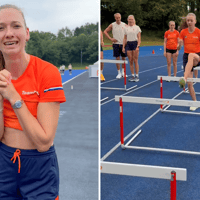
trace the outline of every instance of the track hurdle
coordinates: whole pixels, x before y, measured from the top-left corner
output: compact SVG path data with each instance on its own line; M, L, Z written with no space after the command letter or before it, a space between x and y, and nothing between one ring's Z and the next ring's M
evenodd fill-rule
M183 154L196 155L200 155L200 152L191 151L187 151L172 149L155 148L138 146L129 146L132 141L141 133L141 130L140 130L135 134L134 138L131 138L131 140L125 144L123 139L124 137L124 131L123 126L121 126L122 123L123 125L123 102L136 103L153 104L162 105L160 104L167 105L186 106L186 107L189 106L200 107L200 102L191 101L183 100L165 99L153 98L137 97L119 96L115 96L115 101L119 101L120 106L120 130L121 144L121 148L124 149L132 149L139 150L156 151L161 152L176 153Z
M129 164L125 163L109 162L101 161L101 173L111 174L122 175L132 176L149 178L153 178L170 180L170 199L172 200L176 200L176 184L177 180L180 181L187 181L187 170L184 168L165 167L157 166L147 165Z
M124 88L119 88L105 87L101 87L101 89L114 90L121 90L128 91L138 86L136 85L127 89L127 85L126 74L126 64L128 64L128 61L126 60L115 60L101 59L100 61L103 63L119 64L123 64L124 66Z
M177 77L163 76L157 76L157 80L160 80L160 97L162 100L163 96L163 80L168 81L176 81L176 82L180 80L181 77ZM172 105L170 105L164 109L162 109L162 104L161 107L161 111L164 112L178 113L185 114L200 115L200 113L190 112L180 111L166 110ZM198 78L189 78L188 77L187 82L191 82L200 83L200 79ZM187 93L189 93L189 91L186 91L184 87L184 92ZM200 94L200 93L196 92L196 94ZM198 107L200 106L196 106L194 107ZM200 70L200 67L199 68Z

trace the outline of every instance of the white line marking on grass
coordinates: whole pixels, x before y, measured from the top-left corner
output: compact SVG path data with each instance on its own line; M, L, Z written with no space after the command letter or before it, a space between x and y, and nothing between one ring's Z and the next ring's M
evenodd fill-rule
M71 79L67 81L62 84L63 85L67 83L81 75L86 72L88 71L85 71L83 72L80 74L79 74Z

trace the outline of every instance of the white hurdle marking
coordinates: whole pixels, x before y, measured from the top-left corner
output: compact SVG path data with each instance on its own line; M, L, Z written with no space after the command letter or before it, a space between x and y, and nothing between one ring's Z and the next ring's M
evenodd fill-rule
M191 107L189 106L196 107L200 107L200 102L198 101L181 100L166 99L154 98L138 97L121 96L117 96L116 94L115 99L115 101L119 101L119 100L121 97L123 102L136 103L153 104L163 105L167 105L182 106Z
M183 77L177 77L163 76L157 76L157 80L161 80L159 79L162 78L162 80L169 81L177 81L177 82ZM200 83L200 78L189 78L188 77L187 82L193 82Z
M104 101L110 97L106 97L100 100L101 102Z
M124 64L125 61L125 64L128 64L128 61L126 60L113 60L105 59L101 59L100 62L105 63L119 64Z
M194 68L192 69L194 70L200 70L200 67L196 67Z
M171 180L171 172L174 171L176 172L176 180L185 181L187 180L187 170L184 168L164 167L159 166L143 165L133 164L117 163L101 161L101 173L113 174L122 175L134 176L141 177L151 178L166 179Z

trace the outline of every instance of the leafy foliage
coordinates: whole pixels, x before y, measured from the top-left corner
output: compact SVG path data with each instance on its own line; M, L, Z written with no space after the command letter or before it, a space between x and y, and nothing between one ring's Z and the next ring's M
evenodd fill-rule
M197 18L197 22L196 27L200 26L200 1L194 0L122 0L124 1L118 0L101 0L101 23L104 27L108 25L114 21L114 13L121 13L122 19L123 22L127 22L127 17L131 14L135 16L136 22L142 29L151 30L162 31L162 32L167 30L169 21L175 21L178 26L181 23L182 17L186 16L190 12L196 13Z
M32 55L34 55L53 64L57 66L63 65L67 65L70 63L81 63L81 51L82 53L82 62L89 63L95 63L98 59L98 24L90 24L88 23L84 26L78 27L74 30L71 30L67 27L63 28L59 30L57 36L49 32L44 32L34 31L30 32L30 39L27 43L26 48L26 52Z

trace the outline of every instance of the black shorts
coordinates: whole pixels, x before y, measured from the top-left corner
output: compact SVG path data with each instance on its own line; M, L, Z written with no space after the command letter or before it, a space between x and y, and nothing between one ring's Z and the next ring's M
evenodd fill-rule
M125 53L122 52L123 45L117 44L113 44L113 57L121 57L119 56L123 57L127 57L126 50L127 52L127 48L125 46Z
M170 49L166 49L166 53L170 53L173 54L177 52L177 49L174 50Z
M102 45L101 47L101 51L103 51Z
M183 61L184 73L185 71L185 67L188 61L188 57L189 53L184 53L183 56ZM191 71L193 71L193 68L197 67L196 66L200 66L200 62L195 66L194 65ZM196 53L196 54L200 56L200 52Z
M129 51L136 50L138 43L137 41L128 41L127 44L127 51Z

